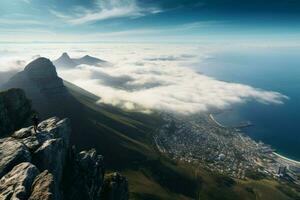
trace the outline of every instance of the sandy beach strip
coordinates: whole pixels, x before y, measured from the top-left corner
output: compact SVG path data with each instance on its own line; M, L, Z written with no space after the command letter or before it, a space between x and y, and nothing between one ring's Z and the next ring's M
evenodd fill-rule
M300 166L300 162L286 157L279 154L275 152L273 152L273 154L281 159L282 159L287 162L291 163L295 165Z

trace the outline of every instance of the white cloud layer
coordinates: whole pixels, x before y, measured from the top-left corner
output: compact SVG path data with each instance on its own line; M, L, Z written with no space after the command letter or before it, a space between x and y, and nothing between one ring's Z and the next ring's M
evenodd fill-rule
M69 70L58 70L60 76L69 81L101 97L101 102L132 110L141 110L145 111L152 110L175 112L186 114L201 112L205 112L216 109L224 109L238 103L244 103L250 100L254 100L263 103L267 103L281 104L287 97L279 93L271 91L266 91L245 85L220 81L197 72L189 67L197 63L201 66L201 60L211 57L209 48L192 45L154 45L146 44L142 45L132 44L117 44L81 45L51 45L47 48L39 46L31 47L27 48L32 50L26 54L19 52L23 57L19 57L18 60L30 60L34 55L39 54L43 56L49 56L53 59L59 56L61 52L68 51L72 57L77 57L89 54L111 62L113 66L105 67L98 67L82 65L76 68ZM9 49L13 52L21 48ZM3 67L4 62L0 62L0 68ZM3 60L0 56L0 61Z

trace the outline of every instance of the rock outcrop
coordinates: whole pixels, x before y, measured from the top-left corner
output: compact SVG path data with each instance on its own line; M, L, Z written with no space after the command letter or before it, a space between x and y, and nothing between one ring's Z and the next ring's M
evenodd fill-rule
M31 187L31 194L28 200L52 200L59 199L59 197L57 196L59 193L57 190L56 182L55 182L52 174L47 170L44 171L36 177Z
M34 181L35 177L39 174L39 171L36 166L32 165L31 163L25 162L15 166L10 172L0 179L0 199L7 200L11 199L14 200L23 200L27 199L30 195L31 191L31 186Z
M77 152L75 148L70 148L71 125L68 119L61 120L55 117L44 121L38 125L38 131L35 133L32 126L15 131L11 136L0 140L0 199L11 200L93 200L106 199L103 194L108 195L109 199L120 200L128 200L128 186L126 178L119 175L111 179L109 184L104 181L105 172L103 161L103 157L93 150ZM108 192L103 193L103 185L105 184Z
M31 160L31 156L29 151L27 147L20 142L17 141L10 138L0 139L0 178L11 170L12 168L20 163L25 162L30 162Z
M4 92L0 92L0 137L2 137L7 134L10 133L15 130L20 128L26 124L29 120L33 112L31 108L31 104L29 100L26 98L25 94L22 90L18 89L11 89L9 90Z

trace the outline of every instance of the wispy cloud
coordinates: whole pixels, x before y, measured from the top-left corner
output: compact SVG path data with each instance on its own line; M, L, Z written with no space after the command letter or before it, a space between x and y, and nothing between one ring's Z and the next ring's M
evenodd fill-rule
M154 28L148 27L150 28L136 29L131 29L122 31L104 32L93 33L88 35L88 38L97 39L95 38L100 38L104 37L107 38L112 37L110 38L117 37L129 37L129 36L133 37L141 35L144 36L148 36L159 35L163 33L165 34L169 34L169 36L173 35L175 31L178 34L183 31L187 31L191 30L200 29L205 27L217 25L225 22L219 21L221 22L215 21L201 21L203 22L198 22L188 23L170 26L162 28Z
M0 21L0 25L40 25L43 23L41 22L36 20L28 19L19 19L5 18L1 18Z
M64 20L68 23L76 25L81 24L90 23L103 20L115 18L131 17L134 18L144 16L148 14L155 14L161 12L161 10L157 8L143 8L138 5L135 0L97 0L94 8L90 9L82 8L73 8L73 15L67 15L63 13L52 10L50 12L57 17Z

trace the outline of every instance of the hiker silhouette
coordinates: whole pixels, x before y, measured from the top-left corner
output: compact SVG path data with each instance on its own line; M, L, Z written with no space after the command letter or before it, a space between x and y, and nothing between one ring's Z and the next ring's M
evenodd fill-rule
M38 129L38 127L39 119L37 114L34 114L32 118L32 120L34 128L35 133L37 133Z

